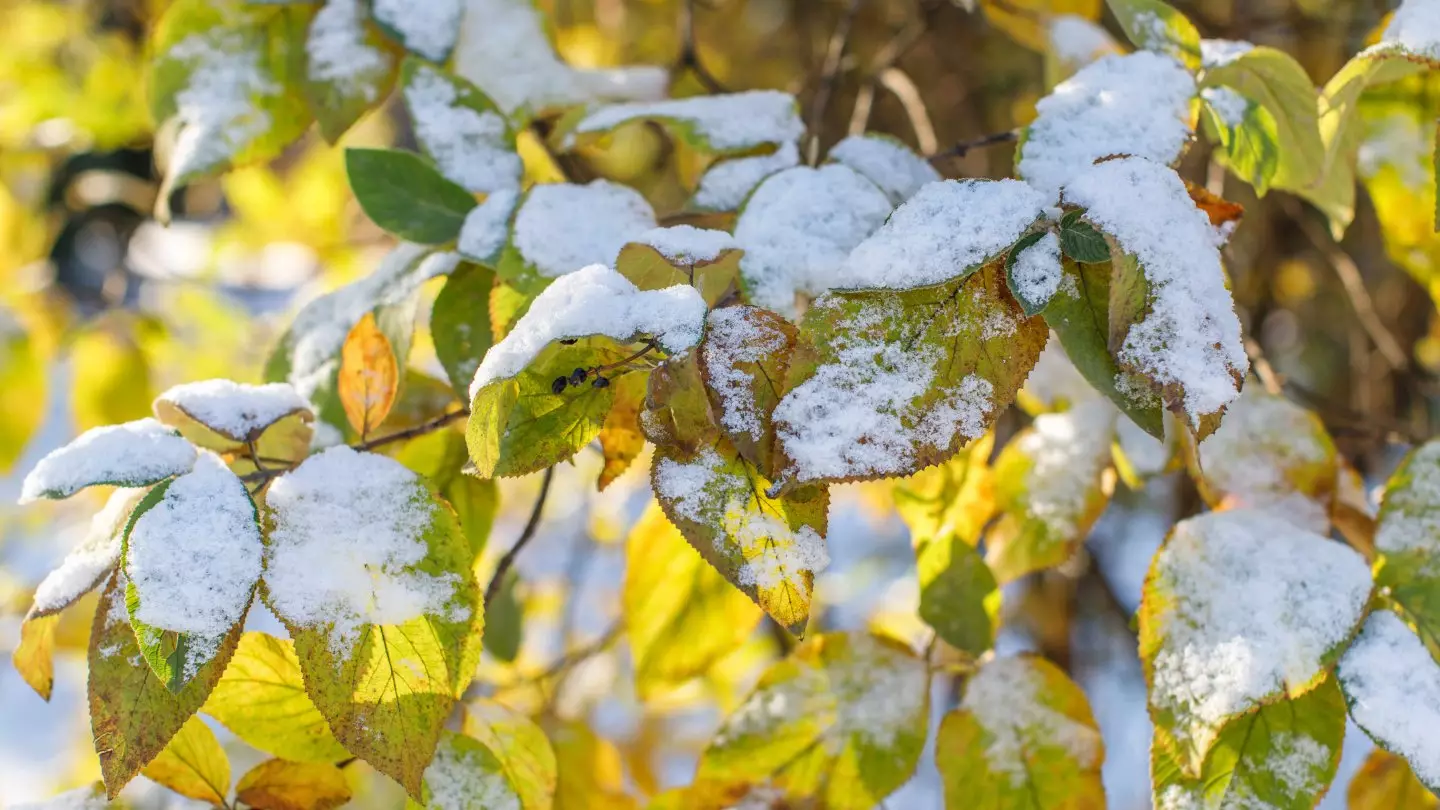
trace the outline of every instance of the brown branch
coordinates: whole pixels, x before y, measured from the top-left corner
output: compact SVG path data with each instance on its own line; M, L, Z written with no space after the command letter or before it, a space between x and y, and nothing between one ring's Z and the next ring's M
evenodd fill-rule
M469 415L469 408L463 408L456 411L448 412L418 425L387 435L349 445L353 449L360 451L367 451L392 443L422 436L447 426ZM288 467L278 467L262 468L253 473L241 476L240 480L247 483L265 482L293 469Z
M545 470L539 494L527 522L515 544L502 556L485 591L483 605L487 609L498 594L504 578L508 573L518 555L534 536L546 503L554 473L553 465Z
M986 135L972 140L959 142L943 151L928 156L931 161L949 158L963 158L972 149L985 147L1018 141L1019 130L1015 129Z
M862 0L850 0L831 37L822 69L820 82L812 102L809 126L811 136L808 148L807 162L813 164L818 160L819 146L819 134L823 120L840 75L843 57L848 45L849 37Z
M707 92L714 94L728 92L724 86L705 66L699 56L695 28L695 0L684 0L680 7L680 26L682 38L682 51L676 68L681 71L688 70L694 73L697 79Z

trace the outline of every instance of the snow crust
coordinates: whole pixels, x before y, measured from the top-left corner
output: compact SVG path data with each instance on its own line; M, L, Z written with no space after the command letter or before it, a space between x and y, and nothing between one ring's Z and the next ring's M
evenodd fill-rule
M701 96L652 102L633 102L605 106L591 112L576 125L575 133L590 133L607 131L627 122L638 120L674 121L683 124L704 139L712 149L722 151L745 150L764 145L794 142L804 134L804 126L799 116L797 103L793 95L775 90L753 90L744 92Z
M117 425L98 427L87 431L70 443L46 455L24 479L19 503L24 504L43 498L67 498L86 487L98 484L133 486L150 484L188 471L195 462L196 450L174 430L150 417Z
M851 168L880 187L891 200L892 205L899 205L909 199L925 185L943 179L927 160L904 145L890 138L874 134L848 136L833 147L828 154L828 159Z
M456 86L438 70L423 65L414 71L403 91L414 122L416 137L444 176L474 193L492 194L497 192L519 190L523 169L521 159L510 144L509 125L502 116L491 110L480 111L463 104Z
M593 264L613 264L621 248L657 226L654 211L642 195L630 187L601 179L582 185L565 183L537 185L530 190L515 219L513 240L522 257L546 277L555 278Z
M1362 631L1341 660L1338 671L1354 720L1388 749L1404 757L1420 779L1430 786L1440 784L1440 668L1415 633L1393 612L1380 610L1369 616Z
M288 383L271 383L260 385L241 384L227 379L213 379L176 385L160 395L156 401L157 406L162 402L175 406L202 424L236 441L244 441L293 413L311 411L311 404Z

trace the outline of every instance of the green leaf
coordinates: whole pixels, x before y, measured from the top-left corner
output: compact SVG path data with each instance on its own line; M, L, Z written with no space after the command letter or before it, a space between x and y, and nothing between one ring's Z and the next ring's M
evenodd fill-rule
M679 284L689 284L696 288L709 306L713 307L737 289L739 274L739 263L744 251L736 249L725 250L712 261L685 264L672 261L648 244L630 243L622 248L616 261L616 270L642 290L664 289Z
M351 800L352 792L344 773L335 764L292 762L272 758L260 763L242 776L236 787L236 801L256 810L334 810Z
M519 191L524 167L515 147L515 136L503 114L491 99L467 80L414 57L407 57L400 71L403 93L419 143L445 177L470 192L485 194Z
M241 630L237 626L221 645L217 653L180 692L172 694L144 661L126 614L123 577L117 572L100 597L89 644L89 699L94 740L108 796L112 798L147 764L157 756L203 704L221 676L238 642Z
M445 730L442 735L433 760L425 771L421 801L407 801L407 810L446 810L457 807L484 808L518 806L520 797L505 772L504 766L492 751L480 741L465 735Z
M229 760L213 733L198 716L191 716L155 759L142 769L143 775L181 795L221 807L227 807L231 773Z
M8 313L0 309L0 412L6 413L6 418L0 421L0 474L8 474L22 455L39 426L44 415L44 409L35 405L47 401L47 377L41 352L35 341L17 325L12 332Z
M1109 263L1111 256L1111 248L1104 236L1082 219L1083 211L1073 210L1063 215L1060 232L1061 249L1064 255L1077 262L1096 263Z
M1405 760L1382 749L1375 749L1369 756L1361 768L1353 777L1347 791L1348 810L1434 810L1440 806L1440 800L1420 783Z
M978 546L982 532L994 512L994 475L988 463L994 446L994 433L986 433L943 464L927 468L896 483L893 495L897 512L910 529L912 543L918 548L923 542L954 535L972 546Z
M1036 244L1051 233L1047 231L1037 231L1022 237L1012 248L1006 256L1005 264L1007 280L1009 288L1027 316L1032 316L1040 312L1047 304L1049 299L1029 301L1025 294L1025 286L1014 276L1016 263L1024 252L1035 248ZM1060 257L1056 253L1052 261L1058 262ZM1051 257L1046 256L1047 264ZM1040 248L1036 250L1044 250L1047 248Z
M1257 46L1220 64L1205 69L1201 88L1227 87L1251 102L1243 123L1235 130L1264 149L1264 139L1272 137L1272 132L1266 124L1273 124L1273 144L1270 148L1277 152L1273 186L1289 190L1301 189L1313 182L1321 172L1325 159L1325 147L1320 131L1316 89L1302 66L1288 54L1273 47ZM1233 143L1225 143L1233 159L1238 151ZM1269 122L1257 111L1256 107L1269 115ZM1257 185L1257 191L1263 192L1263 185Z
M495 481L466 474L456 474L439 492L449 502L456 512L463 534L468 542L472 559L478 560L486 547L499 507L499 492ZM460 452L459 458L465 459L463 437L456 436Z
M1440 503L1433 494L1440 485L1440 441L1430 441L1413 451L1400 465L1387 483L1375 535L1376 560L1373 568L1377 587L1388 589L1389 598L1402 608L1429 644L1440 645L1440 565L1435 564L1440 555L1440 534L1435 528L1440 517Z
M497 660L508 663L514 662L521 646L523 627L523 608L515 591L520 577L512 570L504 579L495 597L486 608L486 630L483 640L483 649Z
M346 170L350 185L362 209L378 226L402 239L422 244L439 244L453 241L458 237L469 212L476 207L475 199L468 191L444 177L431 162L414 153L400 150L348 148L346 152Z
M369 4L338 2L325 4L316 14L307 31L304 90L323 137L333 144L367 112L383 101L395 79L397 60L380 35L368 22Z
M635 670L636 689L644 701L705 673L719 660L736 649L751 635L763 614L745 595L731 585L687 543L655 503L650 506L632 529L626 544L626 567L622 595L622 611Z
M705 337L699 348L699 363L717 422L740 455L768 476L773 476L778 465L773 411L785 393L785 381L798 334L794 326L777 314L755 307L742 305L712 311L708 318Z
M529 719L495 701L480 699L468 704L463 728L466 734L481 742L496 757L525 810L549 810L554 804L557 785L557 768L556 755L543 730Z
M803 635L808 620L814 577L830 560L824 543L829 498L825 487L805 487L772 498L767 492L771 484L754 465L743 458L729 441L723 439L690 455L676 447L658 446L652 468L652 486L665 514L703 558L792 634Z
M335 738L325 720L306 693L304 680L292 641L257 632L246 632L240 638L232 658L202 709L249 745L287 761L307 763L331 763L341 761L351 756Z
M1250 99L1228 88L1218 88L1202 91L1202 101L1206 116L1207 130L1220 146L1215 155L1237 176L1252 185L1258 195L1264 196L1273 183L1283 158L1276 121L1269 110ZM1230 107L1241 105L1238 118L1232 119L1236 112Z
M698 351L688 351L668 358L649 374L644 413L640 421L646 437L657 446L670 447L686 453L693 453L712 445L722 437L719 421L705 382Z
M1129 39L1138 48L1167 54L1179 60L1192 71L1201 68L1200 34L1192 22L1180 12L1161 0L1107 0L1107 4Z
M790 800L812 799L830 810L870 810L911 777L918 763L928 731L929 675L925 663L896 643L861 633L827 633L807 641L763 674L754 690L725 723L701 757L696 778L697 785L728 786L771 785Z
M464 262L454 272L437 295L431 311L430 325L436 355L456 392L464 399L468 399L469 386L482 359L494 342L488 302L495 279L493 270L475 263Z
M1196 807L1261 806L1278 810L1313 810L1336 774L1346 725L1345 702L1334 678L1327 677L1320 685L1301 696L1269 704L1225 724L1198 773L1187 773L1170 734L1157 726L1151 752L1156 806L1192 806Z
M920 584L919 616L946 642L957 649L977 658L993 646L1001 595L994 575L975 547L956 534L922 541L917 546L917 572Z
M1041 658L1027 655L992 659L967 681L961 706L944 717L937 736L935 753L948 807L982 807L1006 810L1086 810L1105 806L1100 772L1105 750L1084 692L1057 667Z

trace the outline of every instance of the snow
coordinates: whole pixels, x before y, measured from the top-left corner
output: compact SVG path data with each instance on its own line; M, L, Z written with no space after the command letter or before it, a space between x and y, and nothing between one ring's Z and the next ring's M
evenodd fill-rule
M1250 103L1244 96L1227 87L1211 87L1202 91L1201 96L1227 126L1232 128L1240 126L1243 122Z
M909 199L926 184L942 180L941 176L926 159L892 138L875 134L849 136L838 143L829 152L828 159L849 167L880 187L891 200L892 205L899 205Z
M333 84L347 96L359 95L367 104L377 101L379 86L372 78L387 71L389 63L385 53L367 42L365 24L365 11L360 0L328 0L316 14L307 35L307 76L312 81Z
M593 265L560 278L538 295L527 312L504 338L489 350L479 366L470 388L471 399L488 383L518 375L551 342L562 339L604 335L624 342L643 334L653 336L668 353L681 351L699 342L706 311L705 302L694 288L682 284L660 290L642 291L617 272L603 265Z
M460 582L454 574L429 574L417 567L428 555L426 536L439 509L418 476L393 459L340 446L313 455L291 472L274 480L267 493L267 508L274 527L269 536L265 580L271 606L288 624L327 628L335 654L347 655L366 625L398 625L426 614L443 615Z
M1440 61L1440 5L1431 0L1404 0L1391 19L1382 37L1382 43L1397 44L1410 52L1431 60Z
M11 810L104 810L112 805L105 797L104 789L97 784L74 789L41 801L13 805Z
M1249 53L1255 48L1254 44L1247 41L1222 39L1201 39L1200 46L1202 64L1204 68L1211 69L1229 64Z
M1038 241L1023 250L1016 259L1009 272L1010 281L1015 285L1014 291L1018 298L1036 310L1044 307L1058 290L1063 277L1059 239L1054 232L1046 232Z
M120 556L122 536L132 511L148 490L141 488L119 488L110 494L104 507L93 516L87 533L67 555L59 567L50 572L36 588L30 616L42 616L60 611L97 586L107 573L112 570Z
M1399 554L1411 552L1424 552L1427 559L1432 559L1440 539L1440 442L1433 442L1420 446L1406 463L1406 471L1410 477L1408 485L1402 488L1391 488L1386 492L1375 539L1376 548L1384 554Z
M848 637L849 644L848 655L839 666L826 667L831 679L831 691L836 695L838 715L833 734L848 739L859 739L871 750L893 750L901 731L919 732L929 686L929 676L923 662L879 641L869 634L851 633Z
M466 0L454 57L455 72L478 86L509 115L533 115L547 110L604 99L645 100L662 98L670 80L666 68L649 66L591 70L575 69L560 60L548 38L543 17L530 0ZM391 0L398 4L408 0Z
M227 379L214 379L173 386L156 399L157 413L162 403L176 407L200 423L236 441L242 442L256 437L268 427L294 413L311 411L311 405L289 383L272 383L260 385L241 384Z
M1166 596L1154 602L1149 632L1160 641L1152 670L1151 705L1178 716L1177 737L1193 737L1203 748L1227 719L1249 710L1288 687L1308 683L1324 670L1327 656L1350 636L1363 614L1372 586L1366 561L1349 548L1260 510L1234 510L1207 514L1177 523L1169 540L1154 559L1147 591Z
M196 459L196 449L173 430L150 417L130 422L88 430L73 441L43 457L24 480L19 503L24 504L43 498L66 498L86 487L99 484L130 486L148 485L189 470Z
M270 131L273 122L267 110L273 100L283 93L283 88L262 70L260 56L238 32L218 30L189 36L172 46L160 56L160 63L173 61L185 63L189 72L187 84L174 97L175 115L181 127L171 151L168 165L194 172L207 170L227 162L250 143Z
M1029 778L1028 767L1055 748L1083 768L1098 768L1104 752L1099 730L1071 718L1046 704L1060 696L1044 693L1045 683L1036 669L1038 663L1024 657L997 657L985 664L967 681L960 708L970 713L984 733L986 766L990 773L1004 776L1011 787L1023 786Z
M241 481L216 454L204 450L192 469L169 484L161 501L135 519L126 543L126 573L137 597L132 618L150 627L186 634L191 639L183 676L188 681L203 663L211 659L230 630L242 620L261 572L262 540L255 507Z
M1061 14L1050 17L1048 27L1049 41L1055 56L1063 62L1076 66L1087 65L1106 55L1119 52L1118 45L1103 27L1081 16L1073 14Z
M1024 391L1048 411L1072 406L1101 396L1085 379L1066 354L1058 337L1052 334L1025 382Z
M1395 613L1383 610L1374 612L1367 620L1362 631L1340 661L1338 672L1354 720L1387 749L1404 757L1421 780L1430 786L1440 784L1440 693L1440 669L1422 642Z
M471 192L488 194L519 189L523 168L521 160L511 144L508 124L502 116L491 110L479 111L465 104L455 84L437 69L420 63L403 92L414 123L417 140L434 160L443 175Z
M519 192L515 190L503 190L490 193L485 201L470 211L463 224L457 242L457 250L468 258L487 263L492 262L509 240L510 218L519 200Z
M1428 132L1428 123L1423 126L1413 113L1392 112L1382 117L1367 118L1365 139L1360 146L1357 158L1357 168L1364 179L1374 179L1381 170L1388 167L1394 170L1403 184L1409 187L1422 187L1430 181L1433 132Z
M833 164L817 168L795 167L772 175L757 188L746 203L735 227L735 239L745 252L740 265L742 279L753 303L791 317L796 314L796 292L817 295L831 287L851 250L884 223L892 208L888 198L878 187L848 167Z
M1150 305L1144 319L1131 327L1117 356L1122 366L1142 373L1158 386L1177 387L1183 392L1183 407L1193 425L1204 415L1216 413L1239 395L1239 383L1248 369L1248 359L1241 341L1241 330L1225 280L1208 217L1195 206L1179 176L1164 165L1141 158L1122 158L1098 164L1081 173L1066 189L1066 200L1088 208L1086 218L1116 239L1122 249L1136 256L1149 288Z
M1081 403L1064 412L1037 416L1030 430L1016 439L1016 449L1032 462L1025 474L1023 489L1027 496L1025 503L1027 515L1043 523L1049 535L1061 541L1079 540L1080 524L1102 475L1111 463L1110 448L1117 412L1107 400L1096 398Z
M652 102L634 102L611 105L592 111L576 125L574 132L578 134L604 132L631 121L642 120L673 121L697 135L714 151L742 151L765 145L795 142L806 131L798 113L798 105L793 95L775 90L752 90L743 92L701 96Z
M707 317L705 342L701 357L708 389L719 399L721 425L732 435L745 435L756 441L763 439L762 416L755 401L751 374L739 366L757 364L783 350L787 342L785 336L773 328L762 328L751 321L745 308L729 307L711 311Z
M1166 164L1176 159L1190 136L1189 104L1196 91L1193 77L1176 59L1145 50L1122 56L1110 55L1085 67L1059 85L1036 105L1037 116L1026 132L1018 165L1019 176L1051 198L1097 160L1114 155L1135 155Z
M677 515L703 525L719 525L714 542L718 554L728 556L737 549L744 561L736 575L740 584L766 590L792 582L804 572L818 574L829 564L829 558L823 536L807 525L793 530L782 515L768 512L758 506L752 480L744 474L727 471L725 461L713 448L705 447L687 462L662 457L655 465L654 480L656 494L667 501Z
M733 236L723 230L705 229L683 224L667 227L654 228L639 235L634 241L653 247L671 262L688 265L713 262L724 252L738 247Z
M424 806L429 810L470 810L477 807L486 810L521 810L521 801L494 757L485 757L479 750L465 750L454 744L457 738L446 734L422 777L427 800Z
M841 265L829 275L828 288L851 289L906 289L942 283L963 275L1006 251L1043 213L1052 200L1020 181L949 180L927 185L894 212L879 230L855 247Z
M464 7L464 0L373 0L374 15L376 20L396 33L406 49L434 62L443 62L454 46Z
M700 183L692 202L699 210L722 211L732 211L740 208L749 194L767 177L799 164L799 151L796 142L783 143L774 153L753 156L725 159L712 164L701 177Z
M522 204L514 224L513 243L527 262L534 265L542 276L555 278L596 263L613 264L622 247L656 226L654 211L642 195L629 187L605 180L596 180L584 185L564 183L535 185Z

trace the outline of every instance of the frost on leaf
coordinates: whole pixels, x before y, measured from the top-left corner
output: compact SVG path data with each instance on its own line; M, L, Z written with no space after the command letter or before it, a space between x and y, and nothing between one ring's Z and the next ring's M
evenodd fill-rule
M385 457L338 447L317 454L270 485L267 500L266 600L293 637L309 694L344 746L419 796L421 777L456 698L468 684L478 659L483 618L471 565L472 554L452 509L438 499L414 473Z
M735 225L735 239L745 252L740 264L742 285L753 303L791 317L797 313L796 294L817 295L833 287L836 276L852 249L884 223L892 208L889 198L873 183L843 165L827 165L819 168L795 167L770 176L750 195Z
M1001 516L986 534L986 561L1002 584L1032 571L1059 565L1072 556L1108 503L1113 481L1109 474L1116 416L1113 406L1097 397L1059 413L1042 414L1004 447L994 466L996 505Z
M1187 768L1167 731L1157 727L1151 749L1155 804L1158 810L1218 810L1258 808L1281 810L1312 810L1333 780L1338 766L1346 723L1344 699L1333 677L1327 677L1320 685L1303 695L1267 704L1226 724L1199 770Z
M949 807L1032 807L1045 810L1104 806L1100 771L1105 752L1102 740L1084 693L1058 667L1036 656L993 658L966 682L961 706L945 717L937 735L936 758Z
M1221 427L1199 444L1197 481L1204 499L1214 508L1267 508L1313 531L1325 533L1329 525L1329 513L1339 471L1335 446L1317 415L1269 392L1257 384L1249 386L1229 409Z
M1337 671L1352 717L1381 747L1406 759L1419 779L1432 791L1440 790L1440 683L1440 668L1423 642L1394 612L1375 611L1341 660Z
M785 381L797 335L795 327L780 316L758 307L736 306L711 311L706 322L706 336L699 349L699 361L719 425L741 455L768 477L773 477L776 467L776 437L772 415L785 391Z
M123 538L127 609L146 661L171 691L179 691L216 655L233 630L242 623L261 572L262 544L256 509L244 485L216 454L206 452L199 457L193 470L155 488L137 506Z
M792 141L780 145L773 152L718 160L707 168L691 201L692 206L701 211L731 211L739 209L751 192L771 175L798 165L800 161L798 145Z
M656 226L654 211L644 197L631 188L602 179L583 185L564 183L534 185L523 200L514 221L511 249L507 249L496 271L507 280L528 281L535 277L556 278L595 264L612 265L623 246Z
M1406 459L1388 482L1374 538L1375 549L1379 557L1375 570L1377 586L1389 589L1389 596L1415 620L1423 636L1433 643L1440 643L1437 630L1440 626L1440 443L1432 441L1421 446Z
M800 118L795 96L775 90L752 90L738 93L706 95L652 102L633 102L602 107L592 111L577 123L571 137L573 141L583 142L584 136L608 132L625 123L643 120L654 121L671 128L681 137L698 149L714 153L744 153L764 145L794 142L804 134L804 125Z
M833 146L827 156L827 160L848 166L880 187L890 199L892 204L898 206L912 197L926 184L942 180L941 176L927 160L896 139L880 133L869 133L862 135L851 135Z
M993 263L980 272L948 284L905 291L834 292L816 301L800 326L800 344L792 357L785 396L773 412L786 464L778 476L787 486L822 481L863 480L907 475L950 458L962 445L983 435L996 415L1008 407L1046 342L1046 330L1039 318L1027 318L1006 287L1002 265Z
M771 483L726 440L690 453L673 446L658 446L652 470L652 487L665 513L695 549L732 584L744 592L781 625L802 636L808 619L814 578L830 563L825 541L828 493L824 488L806 488L774 498L766 494Z
M688 285L697 289L708 306L714 306L736 292L739 275L739 264L743 253L734 246L733 238L727 233L682 225L668 228L658 228L642 234L620 251L615 263L615 270L642 290L658 290L679 285Z
M311 438L314 415L310 404L288 383L253 385L237 383L223 378L175 385L155 399L153 410L160 421L174 428L196 445L219 452L232 451L248 451L247 444L253 440L262 458L298 460L306 454Z
M1046 307L1059 288L1064 276L1061 261L1061 250L1059 238L1051 231L1028 237L1015 246L1007 259L1007 272L1012 292L1028 314L1036 314Z
M36 588L31 609L26 616L27 621L58 613L100 585L113 569L120 556L123 534L128 524L133 510L147 492L142 488L120 488L111 493L104 506L92 519L86 534L67 555L59 567L49 573Z
M755 689L725 722L699 761L696 783L714 786L767 785L777 797L818 798L824 806L836 810L869 810L910 778L918 763L927 734L929 678L925 663L895 643L860 633L830 633L809 640L763 674Z
M327 0L311 21L306 38L305 90L324 136L333 144L365 113L380 101L393 77L395 59L367 24L369 14L363 0Z
M1194 79L1180 63L1168 56L1143 51L1121 56L1108 56L1085 67L1036 104L1037 117L1023 135L1017 171L1025 181L1052 198L1098 159L1118 155L1134 155L1166 164L1178 158L1191 133L1189 126L1189 105L1196 92Z
M467 703L463 725L464 733L480 741L499 761L524 810L548 810L554 805L557 785L557 766L556 755L544 731L526 716L493 700L479 699Z
M43 498L64 499L89 486L108 485L127 487L144 487L189 470L195 462L197 450L176 431L149 418L88 430L73 441L43 457L23 481L19 503L26 504Z
M1099 163L1080 174L1065 190L1066 200L1087 207L1085 217L1115 240L1117 247L1110 295L1109 348L1121 368L1142 376L1152 389L1202 438L1215 428L1226 405L1237 397L1249 363L1241 342L1240 325L1225 280L1209 218L1196 207L1180 178L1169 167L1141 158L1125 158Z
M1197 768L1227 722L1262 705L1314 689L1360 622L1372 588L1365 560L1347 547L1264 511L1237 510L1211 513L1178 523L1153 561L1145 586L1139 617L1141 653L1149 686L1149 702L1156 725L1171 734L1186 770Z
M414 125L416 137L425 152L431 156L444 176L472 193L490 194L518 191L523 168L509 124L490 99L467 82L419 60L411 59L405 63L402 73L403 94Z
M433 62L443 62L454 46L466 0L428 0L418 3L407 0L373 0L375 20L394 36L406 49Z
M506 774L502 764L493 752L478 740L463 734L444 731L433 760L424 773L421 802L407 805L416 810L467 810L478 807L487 810L521 810L521 800Z

